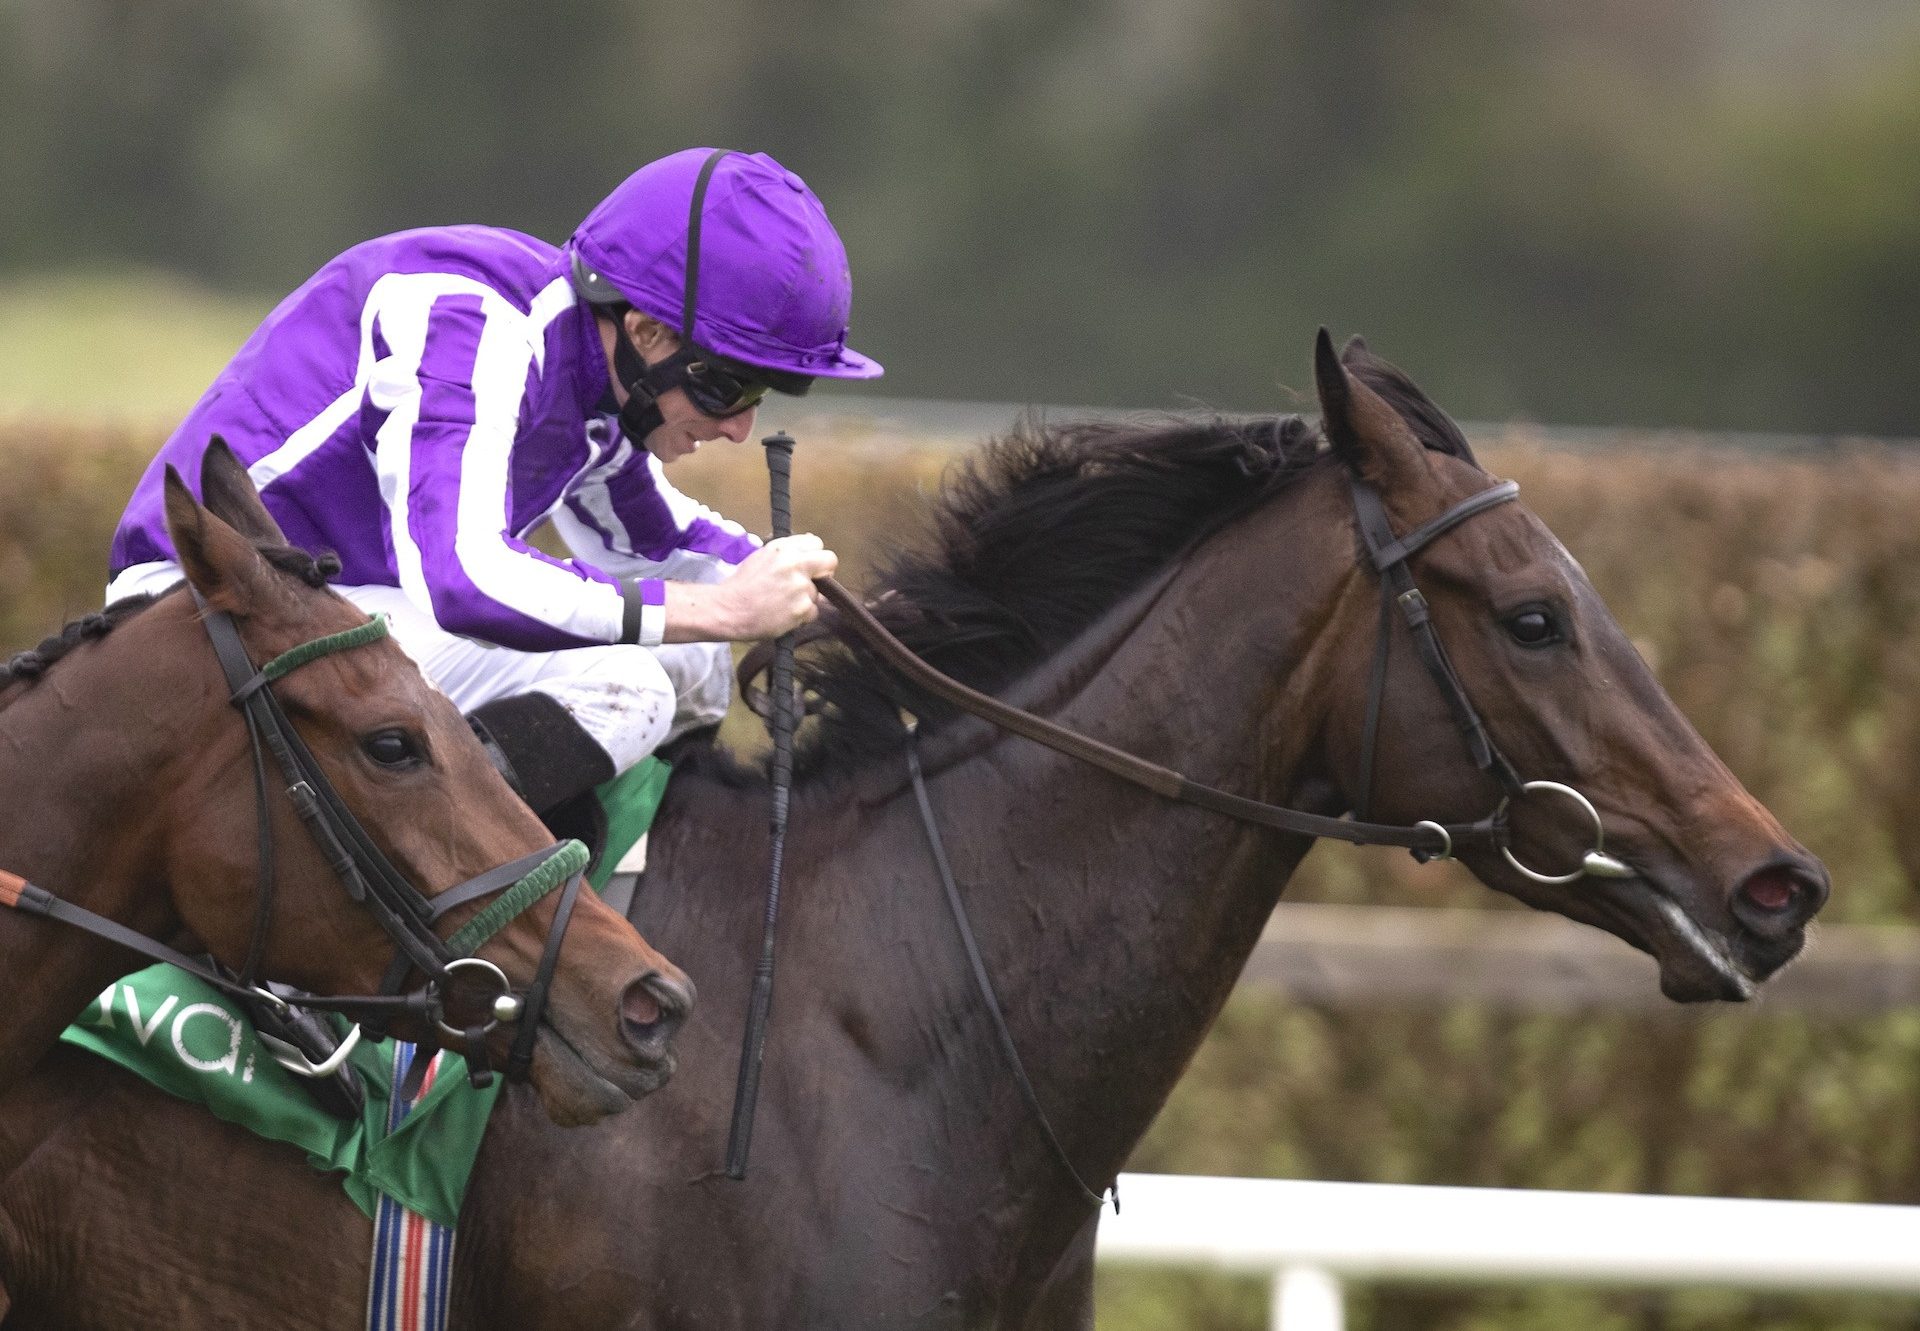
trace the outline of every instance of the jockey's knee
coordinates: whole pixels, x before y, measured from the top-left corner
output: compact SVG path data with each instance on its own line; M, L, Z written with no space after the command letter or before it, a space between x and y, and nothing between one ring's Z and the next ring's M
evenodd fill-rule
M666 645L652 650L671 682L676 697L675 716L667 738L671 740L693 731L719 725L726 715L732 698L733 657L730 647L724 643L690 643Z
M599 744L611 760L615 773L624 772L654 752L675 730L676 690L674 681L651 649L633 645L580 650L566 655L580 658L575 672L538 681L531 688L557 700L586 734Z

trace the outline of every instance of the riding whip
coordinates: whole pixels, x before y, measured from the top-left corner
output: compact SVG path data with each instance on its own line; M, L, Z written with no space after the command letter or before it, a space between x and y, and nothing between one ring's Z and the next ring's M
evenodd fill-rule
M794 633L778 637L770 673L772 704L769 721L773 746L769 878L761 954L755 969L743 1042L727 1154L726 1173L733 1180L744 1180L749 1154L771 1001L775 962L775 942L791 784L793 735L796 725L794 690ZM790 476L794 439L783 431L763 439L769 473L772 532L775 539L791 535Z

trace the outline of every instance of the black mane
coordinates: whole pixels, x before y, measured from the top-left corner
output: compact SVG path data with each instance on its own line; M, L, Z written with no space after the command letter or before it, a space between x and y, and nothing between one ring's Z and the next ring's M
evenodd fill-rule
M88 614L70 622L58 633L45 639L34 648L16 653L0 664L0 690L14 683L31 683L39 678L56 663L78 646L104 637L122 622L150 605L157 597L153 595L141 595L123 599L101 611Z
M1029 419L961 465L935 499L929 548L897 556L879 572L869 594L877 615L908 646L942 671L984 692L999 692L1069 643L1099 616L1225 517L1289 482L1322 455L1316 427L1292 417L1048 424ZM800 674L820 717L799 757L802 773L826 770L857 754L889 750L901 744L900 707L906 705L928 730L951 718L951 707L911 691L858 648L837 644L801 663Z
M999 693L1062 648L1123 597L1226 518L1288 484L1325 455L1318 425L1296 416L1257 418L1157 418L1053 424L1030 418L962 464L932 503L933 538L926 549L900 554L878 571L867 598L877 617L913 651L945 673L985 693ZM852 758L895 750L902 744L901 710L910 711L928 732L954 716L952 707L913 689L859 647L835 640L800 661L798 674L816 720L804 735L797 768L804 777L841 768ZM1343 358L1346 368L1401 415L1425 447L1479 465L1459 427L1398 368L1376 356L1356 337ZM721 754L708 764L695 744L683 756L730 782L756 778Z

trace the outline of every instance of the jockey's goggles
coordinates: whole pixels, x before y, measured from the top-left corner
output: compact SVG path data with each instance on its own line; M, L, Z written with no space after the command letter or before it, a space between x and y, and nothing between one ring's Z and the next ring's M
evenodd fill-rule
M696 348L689 348L669 359L687 358L680 372L680 384L694 407L707 416L722 418L740 414L758 405L772 387L771 383L755 376L746 367L729 365Z
M723 418L739 415L757 406L770 390L794 394L804 393L812 381L810 376L761 369L716 356L696 346L685 345L661 361L648 366L628 336L623 318L617 317L616 369L631 398L641 410L651 410L660 396L676 387L682 389L695 409L710 417ZM637 421L628 424L641 429L642 438L646 429Z

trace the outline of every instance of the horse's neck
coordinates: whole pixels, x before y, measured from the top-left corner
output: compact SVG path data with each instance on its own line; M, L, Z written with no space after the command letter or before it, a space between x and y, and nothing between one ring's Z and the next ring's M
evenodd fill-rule
M963 723L927 750L953 758L928 776L932 802L988 968L1027 1069L1075 1167L1096 1187L1111 1178L1151 1120L1221 1006L1305 842L1245 828L1164 800L1016 738L970 737ZM850 1150L897 1161L947 1161L934 1174L889 1178L881 1204L971 1217L973 1233L959 1243L976 1252L984 1214L1015 1265L1063 1248L1088 1213L1017 1097L949 918L911 791L898 783L873 808L858 808L849 791L802 791L794 807L781 938L780 996L761 1115L782 1117L783 1149ZM1222 562L1230 541L1211 544L1146 605L1123 605L1022 691L1036 711L1202 780L1277 801L1307 800L1319 719L1287 704L1310 693L1308 650L1346 566L1300 553L1300 564L1256 576ZM709 898L698 929L678 929L671 910L641 926L699 979L718 1040L687 1052L684 1068L729 1087L749 949L757 946L758 881L728 881L722 845L765 809L736 795L705 809L696 793L661 848L663 880ZM849 1162L825 1157L800 1163L801 1176L841 1177ZM819 1062L857 1075L821 1077ZM719 1087L696 1093L711 1107ZM712 814L736 825L701 825Z
M103 644L77 651L0 709L0 866L74 903L149 932L168 929L172 915L163 893L149 890L156 880L158 775L176 739L154 700L187 698L165 674L165 653L141 652L142 625L128 622ZM139 963L128 954L71 926L0 908L0 1088L8 1085L113 976ZM116 678L117 673L138 670L138 681ZM144 691L148 704L127 704Z

